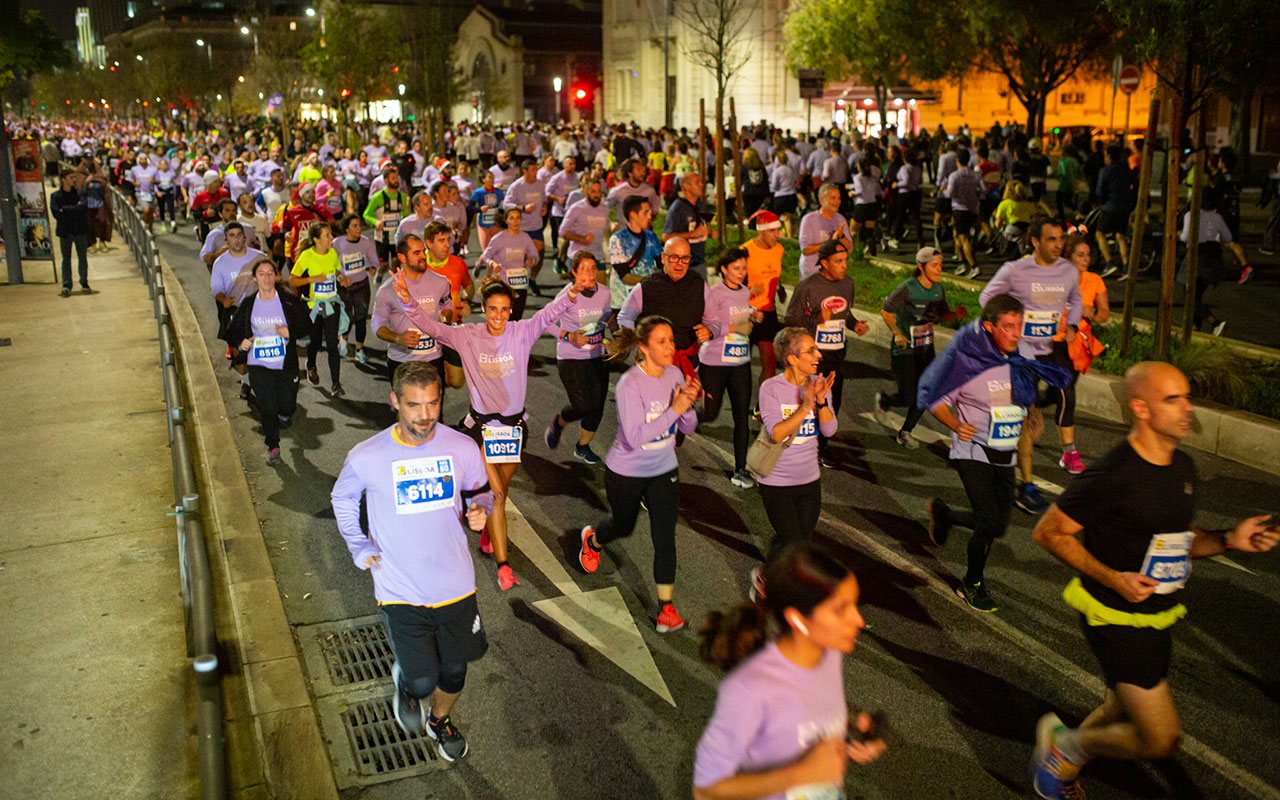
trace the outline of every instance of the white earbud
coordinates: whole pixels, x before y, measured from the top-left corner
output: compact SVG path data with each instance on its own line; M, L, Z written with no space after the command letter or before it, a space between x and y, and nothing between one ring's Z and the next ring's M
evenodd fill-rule
M808 636L809 632L803 621L803 619L799 613L795 613L790 619L791 624L797 631L803 635Z

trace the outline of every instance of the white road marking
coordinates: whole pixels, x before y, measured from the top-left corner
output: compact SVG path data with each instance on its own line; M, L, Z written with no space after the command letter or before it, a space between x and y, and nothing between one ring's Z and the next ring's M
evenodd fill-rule
M978 613L971 616L987 625L996 633L1052 668L1085 691L1101 699L1106 687L1100 679L995 615ZM852 526L823 511L820 520L828 526L844 533L858 547L887 564L919 579L932 590L962 608L968 609L951 586L931 571L923 569L908 558ZM1255 796L1264 800L1280 800L1280 790L1238 765L1188 733L1184 733L1181 745L1183 751ZM688 437L713 453L724 463L732 465L732 456L724 448L702 436ZM862 416L875 417L868 411ZM946 438L942 434L930 431L939 437Z
M507 511L508 538L564 595L533 602L533 606L610 660L674 707L676 704L619 590L615 586L583 593L558 557L552 552L509 497Z

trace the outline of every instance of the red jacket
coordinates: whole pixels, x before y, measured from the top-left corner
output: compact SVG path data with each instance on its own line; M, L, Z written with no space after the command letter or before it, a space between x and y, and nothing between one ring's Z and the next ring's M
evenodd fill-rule
M191 212L200 212L203 217L207 219L217 216L217 207L222 199L230 199L230 194L225 188L221 188L216 194L212 195L207 191L202 191L196 194L191 203Z
M297 205L293 205L285 212L280 229L288 235L289 246L287 256L296 251L300 230L308 226L311 221L318 220L329 221L333 219L332 214L322 206L304 206L298 201Z

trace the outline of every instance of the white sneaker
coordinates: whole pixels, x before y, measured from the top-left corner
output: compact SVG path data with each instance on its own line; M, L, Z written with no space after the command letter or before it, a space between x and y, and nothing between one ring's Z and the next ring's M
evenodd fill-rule
M909 450L917 450L920 446L918 441L914 439L910 432L899 432L895 437L896 442Z
M890 239L888 242L888 248L894 251L899 251L899 243L897 239Z
M873 403L873 413L874 417L878 423L886 427L890 427L890 423L888 419L888 410L882 405L883 397L883 392L877 391L874 396Z
M980 273L980 268L975 264L965 275L966 278L973 279L977 277Z
M347 340L343 337L340 336L338 342L338 351L340 356L345 357L348 351L348 347Z
M753 488L756 484L755 478L747 470L742 470L737 472L732 476L731 481L733 485L743 489L748 489Z
M968 265L964 263L962 259L961 259L959 264L955 267L953 271L955 275L959 276L963 276L968 269Z
M1217 337L1221 336L1226 324L1226 321L1221 321L1214 326L1211 332L1213 336Z

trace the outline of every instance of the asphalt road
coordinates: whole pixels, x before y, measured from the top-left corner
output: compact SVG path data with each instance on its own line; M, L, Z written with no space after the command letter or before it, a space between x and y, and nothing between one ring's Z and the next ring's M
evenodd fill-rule
M938 551L928 546L921 522L929 495L964 505L964 494L940 444L906 452L868 415L874 391L891 384L887 351L855 343L849 350L847 386L835 451L842 468L823 475L824 513L818 532L854 569L862 585L862 611L869 625L844 667L850 706L887 711L891 724L888 753L876 764L848 769L849 798L996 798L1029 796L1027 769L1036 719L1049 709L1076 723L1101 699L1096 667L1060 594L1071 573L1030 541L1033 518L1015 510L1011 529L992 555L987 578L1001 610L979 616L962 605L950 589L965 567L963 534ZM690 628L664 636L653 631L652 553L643 517L636 535L609 550L594 576L569 565L570 580L583 591L617 587L676 707L533 607L534 602L563 595L564 579L542 572L520 548L510 560L523 585L505 595L497 590L495 565L475 551L480 604L492 644L485 658L474 664L454 717L471 743L471 756L447 771L344 791L344 798L688 798L694 747L714 704L719 673L699 661L694 631L709 610L739 602L770 532L758 494L728 483L730 426L726 410L720 424L706 425L679 450L683 486L676 601ZM1280 736L1280 671L1277 666L1280 557L1237 555L1233 565L1200 561L1185 593L1190 614L1176 629L1171 679L1187 739L1177 759L1157 765L1096 761L1083 774L1092 798L1204 797L1211 798L1280 797L1280 764L1268 745ZM189 230L160 238L160 246L189 295L209 344L290 623L299 626L376 614L370 577L353 566L334 524L328 495L348 450L392 421L381 357L368 367L342 363L343 400L303 383L295 424L283 435L283 465L267 468L257 423L223 357L205 270ZM601 472L571 459L572 429L556 452L532 434L511 499L556 560L572 561L574 531L606 514ZM1200 523L1224 527L1247 515L1276 510L1277 477L1193 451L1203 482ZM531 364L528 410L535 435L564 401L550 337L543 339ZM1087 463L1124 435L1121 426L1085 418L1076 434ZM1065 485L1052 431L1036 453L1037 476ZM611 401L597 441L601 453L612 439L617 418ZM445 420L456 421L465 412L465 393L449 392ZM321 357L322 388L330 381Z

